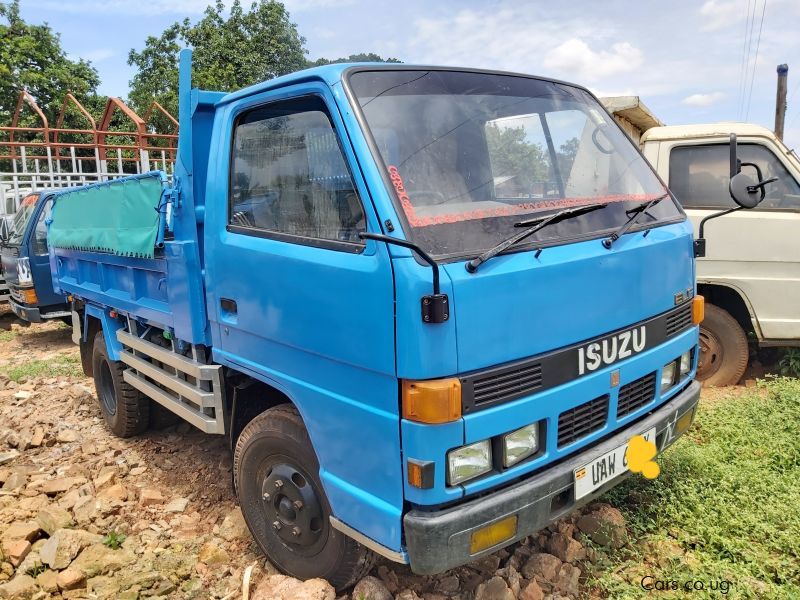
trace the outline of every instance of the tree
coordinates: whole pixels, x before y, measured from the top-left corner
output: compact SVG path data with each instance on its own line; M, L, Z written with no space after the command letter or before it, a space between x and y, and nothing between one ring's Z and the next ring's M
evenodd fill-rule
M200 20L192 25L189 19L172 24L159 37L149 36L142 51L131 50L127 62L139 70L130 83L130 102L137 111L144 112L153 100L157 100L170 112L177 115L178 53L182 47L191 47L194 52L193 86L207 89L229 91L304 68L306 64L304 39L298 32L283 4L274 0L260 0L253 2L247 12L243 9L240 0L234 0L227 18L222 0L217 0L215 5L208 7Z
M486 137L493 170L495 178L511 178L511 186L520 194L531 194L534 182L546 182L549 178L550 168L548 158L542 146L526 139L527 135L526 129L522 126L516 127L502 127L490 122L486 128Z
M34 25L27 23L20 17L19 0L13 0L8 3L0 3L0 123L8 123L14 110L20 90L27 89L51 121L57 116L62 99L67 92L71 92L82 102L91 98L100 82L98 74L89 62L83 60L71 61L61 47L60 36L52 31L48 24Z
M367 53L352 54L345 58L340 58L333 60L322 58L308 62L308 67L322 66L329 64L365 62L376 62L397 63L401 63L400 59L392 58L385 59L377 54L371 52Z

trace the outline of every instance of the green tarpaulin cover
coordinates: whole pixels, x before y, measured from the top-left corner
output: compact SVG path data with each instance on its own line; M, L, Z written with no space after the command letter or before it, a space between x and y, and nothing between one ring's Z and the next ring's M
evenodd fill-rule
M142 176L136 176L61 193L56 198L48 234L48 245L59 248L108 252L116 255L153 258L159 225L159 209L162 193L162 175L159 171Z

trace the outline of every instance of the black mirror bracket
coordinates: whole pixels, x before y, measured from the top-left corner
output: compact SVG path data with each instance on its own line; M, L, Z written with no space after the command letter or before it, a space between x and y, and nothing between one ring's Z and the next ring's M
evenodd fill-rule
M709 220L720 217L739 210L742 210L744 207L739 206L737 207L718 212L707 216L700 221L698 238L693 242L694 254L696 258L704 257L706 254L706 240L704 236L704 231L705 223Z
M433 274L433 294L422 296L421 301L421 313L422 321L429 324L442 323L449 320L449 300L447 294L440 293L440 277L438 265L430 255L414 243L404 240L385 235L366 232L360 232L358 236L362 239L370 239L408 248L414 252L427 263L431 266Z

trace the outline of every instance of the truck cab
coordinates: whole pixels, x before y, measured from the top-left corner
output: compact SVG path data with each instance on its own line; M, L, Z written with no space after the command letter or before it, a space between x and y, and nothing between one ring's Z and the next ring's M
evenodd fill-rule
M695 294L692 230L684 212L613 119L586 88L539 77L468 69L401 65L332 65L294 73L229 94L191 89L190 53L182 54L179 138L175 177L152 173L57 193L49 232L51 266L58 291L71 297L74 331L108 426L121 437L144 431L152 402L162 405L208 433L228 436L233 450L235 486L245 519L258 545L281 570L300 578L325 577L341 590L364 574L376 553L427 575L464 564L523 538L607 491L627 476L626 444L640 434L662 452L690 427L699 397L695 375L703 300Z
M0 257L3 277L8 288L10 306L14 314L25 321L36 323L53 319L68 319L71 314L63 296L54 292L50 268L47 241L47 220L52 212L53 192L43 191L30 193L23 198L7 236L0 245Z
M697 261L697 291L706 298L706 318L700 329L701 352L698 379L712 385L732 385L740 380L747 366L750 342L759 347L800 345L800 160L771 131L759 126L740 123L713 124L657 127L646 130L641 139L642 151L683 206L697 231L701 220L717 212L735 208L729 189L729 141L732 133L737 137L740 158L747 172L754 173L756 164L765 178L776 178L765 189L765 198L752 210L733 212L708 223L706 232L710 237L705 256Z

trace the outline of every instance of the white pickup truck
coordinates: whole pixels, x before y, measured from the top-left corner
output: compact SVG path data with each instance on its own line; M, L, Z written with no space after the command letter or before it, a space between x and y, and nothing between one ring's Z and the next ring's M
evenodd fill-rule
M760 126L736 123L653 127L641 136L641 150L681 203L694 224L696 235L701 220L712 214L736 207L729 192L730 171L729 150L730 134L736 134L738 141L738 157L743 163L743 172L755 175L754 165L758 165L765 179L778 178L765 186L765 197L755 209L735 212L706 223L705 228L709 238L705 257L697 261L697 292L706 298L705 320L701 326L700 337L701 354L697 377L708 385L733 385L741 379L747 366L750 346L800 346L800 159L770 131Z

